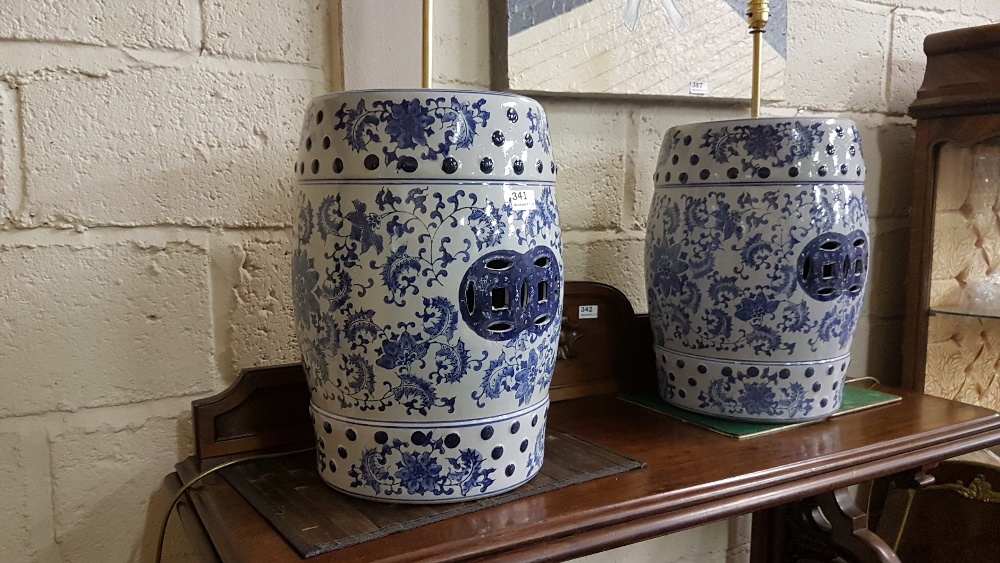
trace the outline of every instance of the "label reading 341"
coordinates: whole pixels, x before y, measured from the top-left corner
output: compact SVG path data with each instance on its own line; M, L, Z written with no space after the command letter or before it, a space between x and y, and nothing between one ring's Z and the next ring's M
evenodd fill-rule
M522 188L517 189L506 187L504 189L504 196L505 202L511 205L512 210L517 211L530 211L536 209L534 189Z

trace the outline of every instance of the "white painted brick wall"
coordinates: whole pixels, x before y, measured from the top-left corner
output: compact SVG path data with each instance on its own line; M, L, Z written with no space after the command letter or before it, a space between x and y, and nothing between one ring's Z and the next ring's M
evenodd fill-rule
M220 278L226 280L234 302L224 322L230 334L232 353L231 374L238 374L240 370L257 366L299 362L300 354L294 329L289 276L292 247L286 232L269 235L265 233L256 233L251 237L226 235L225 246L218 251L229 256L212 255L216 264L226 264L226 272L220 272Z
M0 431L0 502L4 507L4 518L0 519L0 551L8 561L28 561L40 556L38 540L52 534L52 519L51 502L47 501L51 493L50 474L46 471L38 471L42 467L47 467L49 463L49 445L45 429L37 427L32 428L24 427L18 429L6 428Z
M0 417L123 403L210 391L213 383L204 377L213 371L210 300L208 293L208 262L205 250L182 242L159 246L130 242L91 245L67 240L67 244L0 247L0 293L6 301L0 327L0 363L10 376L0 378Z
M0 502L7 509L0 530L0 550L9 560L61 561L148 560L166 499L160 480L190 449L189 400L220 390L244 367L293 361L298 357L291 317L288 264L293 155L303 103L331 83L327 0L271 0L243 5L223 0L113 1L8 0L0 5L0 304ZM1000 18L1000 3L993 0L797 0L791 4L786 99L764 108L766 115L837 114L859 121L869 173L868 197L873 219L873 273L850 374L898 378L902 313L898 274L905 266L906 221L912 177L912 122L903 115L922 77L924 34ZM658 143L671 124L742 116L743 108L695 99L686 101L568 99L552 95L541 97L550 118L560 171L558 193L565 230L567 278L602 281L622 288L638 311L646 310L642 271L643 233ZM436 4L435 82L437 86L488 88L490 56L486 2L439 0ZM586 561L746 561L747 517L592 556ZM178 562L191 557L173 530L171 557Z
M5 226L19 207L22 193L22 180L20 164L18 122L16 112L17 104L16 100L17 94L7 83L0 83L0 227Z
M436 0L435 5L433 24L437 31L434 48L434 59L432 69L434 73L434 86L439 87L488 89L490 85L490 64L483 64L490 60L490 52L487 23L489 19L488 1L471 2L467 0Z
M168 499L161 481L177 461L191 454L190 400L221 390L241 367L296 360L289 299L287 226L291 216L292 165L302 111L308 98L325 91L328 29L326 0L284 0L241 6L233 2L188 0L119 2L9 0L0 4L0 283L0 500L6 508L0 530L1 559L15 561L149 561ZM191 561L190 547L173 526L167 561Z
M0 5L0 38L116 46L135 48L158 48L182 51L197 48L200 32L198 0L185 0L166 2L159 0L79 0L70 2L54 0L7 0Z
M322 67L324 63L327 18L325 0L317 0L289 2L282 0L266 0L251 2L234 2L230 0L204 0L202 4L205 18L205 31L204 46L207 53L257 60L287 62Z
M262 73L204 70L200 68L133 68L104 77L73 76L34 81L22 86L27 203L25 221L32 225L138 225L171 224L183 225L270 226L287 224L291 213L292 166L301 109L317 89L314 81Z
M117 410L105 419L81 417L54 431L51 438L52 476L53 483L52 502L55 513L55 540L59 545L60 554L66 561L152 561L160 523L170 498L160 486L165 472L178 458L192 454L192 428L189 420L189 407L181 401L149 408L134 404Z
M620 229L623 198L627 116L618 104L569 101L544 101L550 126L554 154L558 168L557 199L560 215L562 229L603 230Z
M624 238L593 238L575 233L567 233L564 244L565 279L570 280L588 280L609 284L619 289L628 297L636 312L646 312L647 308L646 304L644 280L644 239L634 235Z
M786 104L824 110L885 111L885 66L889 49L891 8L875 4L841 3L833 10L827 0L798 0L788 3L789 32L788 37L788 56L786 70Z

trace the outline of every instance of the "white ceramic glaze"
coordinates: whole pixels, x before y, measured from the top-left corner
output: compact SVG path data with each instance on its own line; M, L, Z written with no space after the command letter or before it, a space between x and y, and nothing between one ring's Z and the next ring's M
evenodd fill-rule
M654 180L655 191L650 210L646 243L646 280L661 396L676 406L714 416L752 421L775 422L820 419L840 408L852 337L859 317L868 270L868 219L863 187L865 173L858 128L848 120L783 118L702 123L675 127L665 135Z
M399 502L437 502L463 500L496 494L528 481L541 467L548 388L555 362L562 309L562 247L554 194L555 170L544 112L534 100L509 94L462 91L351 91L315 98L306 112L297 164L298 196L293 282L297 329L311 390L321 476L333 486L352 495ZM486 426L503 422L532 428L532 432L480 434Z

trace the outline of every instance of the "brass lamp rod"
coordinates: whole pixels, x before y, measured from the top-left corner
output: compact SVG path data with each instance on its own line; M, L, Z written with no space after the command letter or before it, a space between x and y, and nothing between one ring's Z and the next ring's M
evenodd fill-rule
M760 111L761 95L762 36L769 17L769 0L750 0L747 13L750 32L753 37L753 57L751 103L751 118L758 118Z
M422 39L422 88L430 88L432 84L431 72L432 54L432 0L423 0L423 14L422 18L423 22Z

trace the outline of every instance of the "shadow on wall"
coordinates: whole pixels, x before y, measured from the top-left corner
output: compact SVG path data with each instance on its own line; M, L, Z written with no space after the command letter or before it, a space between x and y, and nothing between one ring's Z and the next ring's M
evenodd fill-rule
M169 492L162 478L165 472L156 488L149 497L143 531L140 543L134 549L131 555L131 561L154 562L156 555L156 546L161 528L174 494ZM163 547L162 561L166 563L183 563L197 559L183 529L175 509L170 517ZM193 438L194 434L193 423L189 416L176 420L177 447L175 452L177 460L182 460L193 454Z
M56 483L55 496L57 500L68 493L68 489L87 483L92 489L73 493L73 498L63 502L73 502L83 497L85 503L74 512L66 510L58 512L68 521L61 523L57 520L56 540L61 558L66 561L117 561L150 562L154 560L154 551L162 519L171 498L163 484L163 478L175 459L182 459L191 454L192 423L187 416L177 420L148 421L144 426L124 429L119 432L129 434L120 440L108 439L118 446L101 452L100 458L77 464L65 484L66 490L60 492L60 482ZM160 451L136 453L134 442L138 440L159 442L153 431L163 437L163 443L173 445ZM183 542L174 541L168 551L175 561L185 561Z

